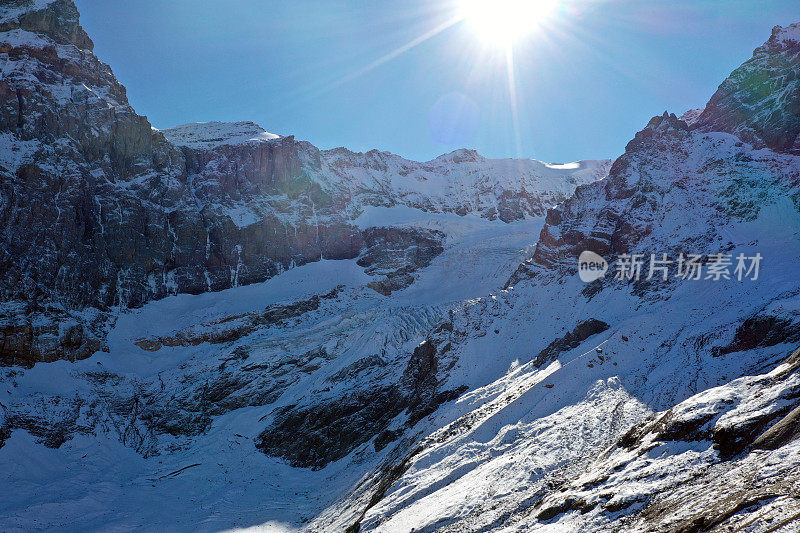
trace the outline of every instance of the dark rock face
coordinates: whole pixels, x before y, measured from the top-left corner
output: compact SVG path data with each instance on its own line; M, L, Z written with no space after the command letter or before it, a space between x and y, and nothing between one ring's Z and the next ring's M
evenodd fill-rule
M800 341L800 324L797 324L786 318L768 315L756 315L744 321L737 329L733 341L729 344L715 349L715 355L725 355L730 353L764 347L774 346L781 343L794 343Z
M58 398L55 405L51 407L53 411L58 412L61 416L57 424L53 424L52 421L35 415L13 415L7 418L0 433L0 439L5 435L10 435L11 429L23 429L37 438L39 443L50 448L57 448L72 437L75 432L83 403L79 398L70 399ZM0 447L4 444L1 440Z
M732 133L756 147L768 147L779 152L800 153L798 138L800 130L800 50L799 23L785 28L775 27L769 40L755 51L753 57L737 69L720 86L693 127L705 131L720 131Z
M107 349L101 339L107 317L105 313L97 313L92 317L75 318L68 312L55 306L44 308L22 304L24 309L8 308L7 313L0 314L0 364L17 365L29 365L32 360L49 362L59 358L73 361L85 358L98 351ZM53 320L40 323L20 318L43 315L51 316Z
M335 403L320 405L307 410L295 411L290 408L283 414L278 423L262 432L256 442L256 447L266 454L284 457L293 466L320 469L332 461L338 460L385 428L393 418L403 410L403 396L395 386L344 397Z
M441 390L440 383L441 360L448 348L438 348L434 341L428 340L419 345L412 353L399 383L374 389L366 389L341 397L335 401L318 404L308 408L286 407L277 417L276 421L260 434L255 446L264 453L285 458L292 466L319 469L331 462L343 458L357 447L374 438L376 450L382 448L402 434L402 429L395 432L387 429L392 420L405 411L409 417L404 426L411 427L443 403L454 400L465 390Z
M763 433L752 443L752 448L757 449L775 450L800 437L800 405L792 411L768 430Z
M217 152L180 150L171 145L128 105L124 90L107 67L91 54L92 44L78 24L78 13L70 0L58 0L45 9L27 13L0 25L3 60L15 70L0 82L0 132L10 141L30 145L29 162L16 168L0 164L0 220L4 229L0 235L0 299L6 303L0 353L1 362L30 365L38 361L88 356L102 346L103 328L93 323L75 327L63 340L56 334L66 309L96 308L102 311L140 305L149 300L180 292L197 293L265 280L289 267L322 258L355 258L364 246L360 232L331 210L339 208L323 200L318 207L325 222L310 222L310 214L291 224L269 210L251 223L237 226L219 205L260 195L284 193L288 210L312 211L310 204L324 196L319 187L300 179L298 143L290 138L271 143L221 148ZM17 40L14 31L35 32L33 39ZM213 176L201 171L212 163L218 171ZM65 86L72 88L67 96L57 91Z
M386 296L397 290L403 289L413 283L412 272L429 265L431 261L443 251L442 242L445 234L435 231L428 231L400 228L370 228L364 231L365 250L358 260L358 265L364 267L367 273L372 274L384 275L384 279L368 284L372 289Z
M545 349L540 352L534 360L534 365L540 367L545 365L557 358L559 353L572 349L578 346L591 336L607 330L610 326L604 322L593 318L580 323L571 331L550 343Z
M505 286L512 286L533 276L537 270L574 268L581 251L589 250L607 258L629 252L652 232L654 225L666 214L659 210L659 200L671 184L663 184L649 178L648 173L641 173L641 163L651 165L654 174L670 166L669 154L681 151L680 144L690 136L689 127L674 115L666 113L652 118L646 127L629 142L623 155L614 162L606 179L595 183L579 186L573 196L557 207L548 210L545 225L541 231L536 249L531 259L519 267Z

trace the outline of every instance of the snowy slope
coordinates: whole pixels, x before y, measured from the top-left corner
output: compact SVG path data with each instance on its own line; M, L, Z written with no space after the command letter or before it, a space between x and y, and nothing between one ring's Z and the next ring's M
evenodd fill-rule
M2 395L3 419L19 425L0 452L4 482L19 489L0 499L0 515L4 528L63 527L78 524L81 529L140 528L147 530L214 530L276 522L292 529L317 515L342 496L392 449L376 452L371 443L319 470L290 467L284 460L259 453L253 446L263 428L286 406L324 405L359 391L365 393L395 382L413 348L461 302L484 295L502 284L531 249L527 248L541 227L542 219L505 223L472 216L439 215L401 208L377 208L382 219L396 226L414 226L447 230L445 249L411 286L385 298L365 286L373 279L353 261L321 261L292 269L266 282L215 293L169 297L121 315L109 337L110 351L76 363L60 362L5 374L10 393ZM331 293L319 307L287 321L264 323L234 340L194 343L189 340L194 333L208 336L226 328L244 315ZM185 345L141 348L141 339L167 338L181 331ZM213 389L217 406L206 422L194 399ZM167 431L155 429L152 414L170 412ZM46 439L61 439L66 439L56 450L41 445ZM18 461L30 447L36 450L31 460Z
M449 378L450 387L465 382L471 391L438 410L431 433L404 460L404 471L362 519L362 530L399 531L419 530L596 531L670 530L665 523L685 523L712 511L672 504L655 514L656 501L679 499L676 487L713 464L722 473L764 460L763 454L742 458L738 454L796 405L796 364L779 387L759 404L746 392L738 393L752 403L741 406L741 420L760 420L753 430L728 418L734 429L716 438L699 433L688 440L698 444L671 444L689 430L676 422L676 436L658 435L637 453L618 451L639 469L627 479L606 471L613 462L592 464L598 455L617 444L633 425L685 401L693 395L742 376L768 371L792 353L800 339L797 277L800 254L800 215L797 209L800 159L767 150L754 150L728 134L691 132L673 116L657 118L631 144L606 181L580 188L574 197L549 215L532 260L516 276L513 287L495 297L478 301L453 320L448 355L458 360ZM579 250L591 248L607 257L623 253L673 253L760 252L767 259L758 281L721 280L625 282L607 278L585 286L575 275ZM692 488L697 499L747 488L731 497L732 512L711 525L741 524L753 517L754 530L764 530L797 512L798 508L767 507L740 517L750 485L721 480ZM600 320L608 326L542 360L550 344L586 320ZM790 502L798 480L796 467L780 466L786 484L774 487L774 497ZM766 405L780 393L785 398L769 408L776 416L764 418ZM724 451L740 438L734 464ZM790 448L775 454L770 463L797 452Z
M429 211L440 212L471 213L491 219L498 218L507 222L530 216L542 215L546 209L566 199L577 186L600 179L606 175L610 164L608 160L591 160L559 165L551 165L531 159L488 159L471 150L458 150L424 163L410 161L389 153L374 151L363 154L355 154L344 149L322 152L320 168L312 174L337 189L345 189L352 196L372 205L390 205L394 202Z

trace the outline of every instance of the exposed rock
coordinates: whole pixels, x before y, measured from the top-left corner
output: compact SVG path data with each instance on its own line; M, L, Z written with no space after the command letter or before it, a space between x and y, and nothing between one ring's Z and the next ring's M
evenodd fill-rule
M759 347L767 347L782 343L792 343L800 341L800 325L787 318L767 315L756 315L744 321L737 329L733 341L728 345L715 348L715 354L724 355L735 352L749 350Z
M192 346L207 342L213 344L232 342L252 333L261 327L277 325L284 321L301 316L310 311L318 309L322 299L335 297L338 291L335 290L321 296L316 295L309 299L295 302L290 304L271 306L261 312L230 316L218 321L203 324L195 330L180 331L171 336L162 336L155 338L138 339L136 345L148 351L156 351L165 346Z
M407 364L399 384L365 390L344 396L332 402L319 403L309 408L287 407L277 417L276 421L259 435L255 445L262 452L287 459L292 466L319 469L331 462L343 458L357 447L374 438L376 448L381 449L399 436L401 432L386 431L390 422L404 411L408 415L406 426L411 427L443 403L454 400L463 390L440 390L440 359L443 353L438 353L434 342L429 340L422 343L414 350Z
M357 262L369 274L386 276L381 280L372 282L367 286L387 297L394 291L405 288L415 281L411 274L418 269L428 266L432 260L443 251L442 242L445 236L442 232L407 228L369 228L364 233L365 249Z
M29 7L34 4L33 0L8 0L0 10L0 32L4 32L19 29L45 35L49 37L59 44L72 44L81 49L91 51L94 45L90 38L79 24L79 13L71 0L54 0L47 3L41 10Z
M41 307L27 302L11 301L0 307L0 365L10 365L31 366L40 361L48 362L63 359L74 361L86 358L98 351L107 350L104 340L108 314L100 312L91 314L78 314L70 312L58 306Z
M544 366L558 357L559 353L572 349L580 345L587 339L592 336L607 330L610 326L605 322L592 318L580 323L572 330L562 337L555 340L539 353L533 361L533 364L538 367Z
M765 146L777 151L793 153L800 153L798 138L800 131L800 78L796 75L800 68L800 40L797 36L799 23L783 28L776 25L769 40L754 51L753 57L738 68L720 86L693 127L706 131L722 131L732 133L758 148Z
M774 450L779 448L800 437L800 406L798 406L787 415L759 436L752 444L753 449L759 449Z

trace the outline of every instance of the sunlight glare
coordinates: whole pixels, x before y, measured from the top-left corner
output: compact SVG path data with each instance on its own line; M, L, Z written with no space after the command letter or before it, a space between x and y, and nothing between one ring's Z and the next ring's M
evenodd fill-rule
M486 43L505 45L531 32L544 22L555 9L559 0L460 0L460 7L461 16L479 35Z

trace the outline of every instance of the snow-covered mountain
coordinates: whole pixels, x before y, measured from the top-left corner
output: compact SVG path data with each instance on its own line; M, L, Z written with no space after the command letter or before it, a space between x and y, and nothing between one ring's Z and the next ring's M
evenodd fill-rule
M796 531L800 512L800 281L800 157L797 153L799 25L779 28L699 111L653 118L612 165L601 160L554 166L533 161L489 160L464 149L421 164L382 152L322 151L290 137L275 137L252 123L186 125L158 132L131 110L109 69L95 59L71 2L36 0L0 7L2 180L3 350L0 427L0 516L3 529L219 530L252 527L281 531ZM586 284L578 278L578 257L588 250L609 261L606 276ZM622 276L641 253L642 276ZM740 254L750 268L759 256L759 270L737 268ZM700 277L686 273L692 256ZM664 270L648 271L655 257Z
M383 274L375 287L385 293L413 282L413 272L440 252L442 235L410 228L388 233L355 225L354 221L370 206L406 206L427 212L469 214L507 222L540 217L546 209L565 199L577 185L603 178L611 162L590 161L552 167L536 161L488 160L471 151L459 151L426 163L415 163L387 153L356 154L343 149L323 152L306 142L270 134L253 123L202 123L157 131L128 104L125 89L92 52L93 43L79 25L77 9L70 0L17 0L0 5L0 140L0 171L3 177L0 210L3 225L0 250L0 330L6 340L0 347L0 360L16 364L87 357L108 347L104 339L118 311L173 294L214 291L264 281L292 267L323 259L359 259L363 264ZM376 251L386 243L401 254L382 268Z

